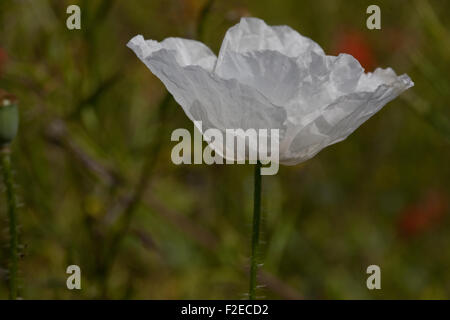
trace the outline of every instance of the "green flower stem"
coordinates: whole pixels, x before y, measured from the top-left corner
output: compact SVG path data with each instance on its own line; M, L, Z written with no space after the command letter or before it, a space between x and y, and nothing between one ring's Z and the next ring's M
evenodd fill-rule
M9 223L10 243L9 248L10 252L9 271L9 297L12 301L17 299L18 291L17 277L18 271L18 246L17 223L17 204L11 168L10 149L7 147L1 147L0 153L1 163L1 169L6 190Z
M255 166L254 175L254 204L253 219L252 242L251 262L250 271L250 280L249 299L254 300L256 296L257 278L258 259L259 241L260 235L261 213L261 164L259 160Z

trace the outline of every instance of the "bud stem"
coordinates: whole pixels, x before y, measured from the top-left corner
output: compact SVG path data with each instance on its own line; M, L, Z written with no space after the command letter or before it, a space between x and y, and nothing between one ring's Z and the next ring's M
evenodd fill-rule
M8 211L10 242L9 250L10 248L9 275L9 298L16 301L18 292L17 276L18 270L18 254L17 215L17 204L13 181L11 166L10 151L9 147L5 146L0 148L0 156L1 168L3 179L6 189Z

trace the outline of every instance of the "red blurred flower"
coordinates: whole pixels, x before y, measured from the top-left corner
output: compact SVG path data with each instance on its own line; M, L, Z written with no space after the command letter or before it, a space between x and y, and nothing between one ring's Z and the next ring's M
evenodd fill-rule
M437 225L448 209L448 200L445 195L437 191L433 191L426 194L422 199L417 202L407 206L401 213L397 222L397 229L399 234L404 237L409 237L421 234Z
M355 30L346 30L338 33L336 40L333 46L332 50L333 54L346 53L350 54L357 59L366 71L372 71L376 63L372 48L362 32Z

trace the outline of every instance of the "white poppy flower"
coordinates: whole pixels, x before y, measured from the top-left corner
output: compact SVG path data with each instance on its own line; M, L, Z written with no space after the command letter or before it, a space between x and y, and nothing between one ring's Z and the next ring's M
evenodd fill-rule
M399 76L390 68L376 70L372 73L365 73L359 62L352 55L327 56L318 44L287 26L269 26L258 18L243 18L239 23L228 30L223 41L218 57L202 42L178 38L168 38L161 42L146 40L138 34L127 44L147 66L164 84L192 121L202 121L203 133L209 128L216 128L223 131L228 128L279 129L279 162L288 165L298 164L312 157L327 146L343 140L385 105L414 84L406 74Z

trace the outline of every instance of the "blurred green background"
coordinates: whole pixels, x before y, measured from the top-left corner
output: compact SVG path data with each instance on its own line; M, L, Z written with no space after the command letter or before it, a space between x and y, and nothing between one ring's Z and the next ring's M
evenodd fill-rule
M286 24L318 42L328 54L352 53L369 72L376 67L391 67L399 74L408 73L416 85L391 103L343 142L328 148L302 165L280 168L278 175L263 177L263 238L259 297L282 299L296 298L323 299L450 298L450 221L449 212L450 172L450 54L449 1L430 1L226 0L79 1L5 0L0 1L0 88L15 94L20 99L21 125L12 153L17 189L22 205L20 209L20 272L21 296L25 299L179 299L243 299L248 289L247 267L250 251L253 170L250 165L174 165L170 159L170 133L177 128L194 129L191 123L160 82L125 45L136 33L157 41L172 36L201 39L217 53L226 30L247 15L261 18L271 25ZM4 192L0 192L0 259L0 298L7 298L8 236ZM82 269L82 291L66 289L66 268L73 263ZM82 30L66 29L66 7L77 3L82 9ZM366 289L366 268L373 263L381 267L382 291ZM366 7L377 3L381 8L382 30L366 29Z

